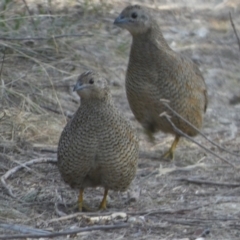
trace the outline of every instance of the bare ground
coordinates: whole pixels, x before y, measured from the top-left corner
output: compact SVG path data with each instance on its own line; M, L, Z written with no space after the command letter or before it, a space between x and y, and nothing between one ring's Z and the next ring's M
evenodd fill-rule
M72 93L72 86L75 82L77 75L88 69L98 70L108 78L116 105L133 123L139 134L141 150L137 174L129 190L124 193L109 192L108 208L105 212L88 214L68 215L76 212L73 207L76 202L78 193L70 188L61 179L55 164L47 163L29 165L12 174L6 181L8 189L0 184L0 237L20 232L8 230L2 224L19 224L33 228L54 232L89 226L108 225L124 222L129 223L130 227L121 229L99 230L70 235L76 239L135 239L195 239L209 230L206 239L240 239L240 179L239 170L220 160L193 143L183 139L177 148L175 160L170 162L160 160L160 156L170 146L173 136L160 133L156 135L156 144L150 144L129 109L124 89L124 79L131 40L129 33L113 27L113 20L129 1L51 1L38 4L42 1L26 0L29 13L23 1L4 1L0 5L0 54L2 61L0 96L0 175L4 174L11 169L33 159L56 159L56 150L59 136L69 116L76 110L79 104L79 98ZM209 138L232 152L240 154L240 105L232 99L238 99L240 95L240 54L236 38L229 19L230 11L236 28L240 34L240 3L236 0L221 1L183 0L184 1L165 0L157 1L143 0L134 2L150 7L157 16L164 35L172 48L192 58L199 66L205 78L208 87L209 103L202 132ZM199 135L195 140L238 167L240 157L220 150ZM85 199L88 204L96 208L102 197L103 189L86 189ZM61 38L23 40L18 38L36 37L49 38L54 35L61 35ZM120 216L106 219L102 216L121 211ZM63 37L63 35L84 34L77 37ZM8 195L10 188L15 198ZM56 239L67 239L66 235ZM93 215L102 217L94 220Z

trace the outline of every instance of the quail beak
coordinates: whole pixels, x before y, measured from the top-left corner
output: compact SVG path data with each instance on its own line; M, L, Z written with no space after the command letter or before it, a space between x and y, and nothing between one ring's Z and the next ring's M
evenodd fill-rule
M115 25L116 25L120 27L128 22L128 19L123 16L121 14L115 19L114 24Z
M77 82L74 87L73 90L73 91L77 91L81 90L87 86L84 85L79 82Z

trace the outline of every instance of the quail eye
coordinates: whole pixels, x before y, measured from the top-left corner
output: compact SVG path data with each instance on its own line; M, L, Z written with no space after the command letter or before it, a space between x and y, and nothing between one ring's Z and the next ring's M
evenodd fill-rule
M133 12L131 15L132 18L135 19L137 18L137 13Z
M91 78L89 81L90 84L93 84L94 82L95 81Z

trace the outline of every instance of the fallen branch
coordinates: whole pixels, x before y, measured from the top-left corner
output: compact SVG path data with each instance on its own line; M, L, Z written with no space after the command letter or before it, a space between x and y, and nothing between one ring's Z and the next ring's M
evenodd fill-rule
M90 212L89 213L85 212L87 213L82 212L79 212L75 213L64 216L58 218L54 218L48 221L48 223L59 222L59 221L63 221L78 217L87 216L109 216L113 213L107 212L109 213L100 213L99 211L99 214Z
M230 21L233 29L236 37L237 39L239 50L240 52L240 40L238 34L236 30L235 25L232 19L231 13L229 12Z
M146 211L132 212L127 212L128 215L134 215L132 216L138 215L142 215L146 216L159 214L163 215L164 214L185 214L183 213L199 209L200 208L208 206L212 204L212 202L208 202L208 203L201 205L189 208L185 208L173 210L172 209L166 210L162 210L158 209Z
M221 157L217 154L212 151L201 144L199 143L191 137L186 134L176 127L174 123L171 120L169 114L168 116L166 112L162 112L164 113L160 114L160 117L165 117L166 119L170 124L174 130L177 134L184 137L193 142L202 148L209 153L223 161L230 165L234 168L236 169L237 167L233 164L231 163L227 160Z
M51 219L52 220L48 221L48 225L50 223L68 220L74 218L79 217L94 216L98 218L99 219L102 217L106 217L106 216L110 217L112 215L118 216L118 214L122 215L125 214L131 216L144 215L146 216L160 214L183 214L190 211L196 210L200 208L208 206L212 204L216 204L221 202L221 200L217 200L216 202L209 202L205 204L188 208L176 209L154 209L146 211L131 212L121 213L112 212L102 213L95 213L91 212L87 213L80 212L72 214L71 214L57 218Z
M76 234L81 232L85 232L99 230L109 230L116 229L125 228L129 227L129 224L125 223L124 224L108 225L102 225L89 227L79 228L71 230L60 232L56 232L44 234L28 234L22 235L24 234L18 235L0 235L0 239L19 239L36 238L52 238L61 236L65 236L73 234Z
M193 178L177 178L173 180L178 181L183 181L196 184L204 184L215 185L229 187L240 187L240 184L236 183L232 183L216 182L204 180Z
M44 230L38 229L26 226L17 224L12 224L0 223L0 228L6 229L8 230L17 231L22 233L39 234L48 234L51 232Z
M51 220L47 222L50 223L68 220L74 218L79 217L83 217L94 216L100 219L100 218L111 217L112 215L116 215L120 214L120 215L124 214L132 216L141 215L146 215L165 214L176 214L194 210L210 205L212 203L208 203L205 205L197 206L192 208L188 208L173 210L154 209L152 210L135 212L117 213L116 212L100 213L99 214L90 212L88 213L79 212L77 213L71 214L57 218L51 219Z
M178 117L190 126L196 131L197 131L199 135L200 135L205 139L211 143L211 144L215 146L221 150L222 150L232 155L237 156L239 157L240 155L236 153L230 151L224 148L216 143L210 139L197 128L187 120L184 118L168 105L169 101L165 99L160 99L160 100L163 104L166 107L175 115Z
M78 217L82 217L82 218L86 219L93 224L95 224L102 220L113 221L111 220L120 219L127 219L127 213L123 212L113 212L103 213L99 212L99 214L95 213L89 213L80 212L76 213L67 215L57 218L52 219L48 221L48 225L50 223L56 222L63 221Z
M63 35L57 35L49 37L35 37L19 38L14 38L4 37L0 37L0 40L9 41L23 41L27 40L25 41L32 40L47 40L63 38L77 37L81 37L84 36L89 37L93 36L93 34L89 34L83 33L81 34L77 34L65 35L67 34Z
M36 159L34 159L17 166L7 171L1 178L1 182L3 186L7 191L7 192L11 197L16 198L16 197L12 192L11 188L7 185L6 180L13 174L17 172L17 171L30 165L42 163L56 163L57 161L56 159L38 158Z
M83 217L86 221L87 220L88 223L94 224L103 223L104 220L104 223L112 221L111 222L117 223L115 222L117 221L126 222L128 217L126 213L122 212L117 212L115 213L110 214L112 215L106 216L94 216L92 217L84 215Z
M184 225L193 226L197 225L198 227L202 226L200 227L205 227L207 225L211 224L211 221L205 221L196 219L194 220L186 220L178 219L174 218L176 219L164 219L164 221L166 221L170 223Z

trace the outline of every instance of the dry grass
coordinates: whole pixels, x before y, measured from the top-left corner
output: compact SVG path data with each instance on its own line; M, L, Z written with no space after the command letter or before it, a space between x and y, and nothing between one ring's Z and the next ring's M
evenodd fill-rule
M0 200L0 223L6 223L20 224L50 232L126 221L131 224L129 228L102 231L98 230L74 235L76 239L111 239L115 238L164 239L195 239L209 228L210 232L207 239L239 239L239 199L239 172L204 151L192 143L184 140L179 144L174 162L158 161L159 157L170 145L172 137L160 133L156 135L156 145L149 143L143 134L139 125L134 119L127 102L124 90L124 79L131 39L127 32L114 28L112 24L113 20L128 1L67 0L37 1L32 0L18 1L3 0L0 4L0 66L2 64L0 90L0 175L15 167L35 158L56 158L56 148L60 134L67 120L78 106L78 97L72 93L72 87L78 74L88 69L98 70L108 78L116 106L131 120L139 132L141 151L137 175L129 190L125 193L110 192L108 210L103 213L90 213L100 216L116 212L124 212L118 217L101 217L96 224L96 218L76 213L72 208L77 198L77 193L64 184L54 164L47 163L27 166L10 176L6 181L16 198L9 197L5 188L1 185ZM240 105L229 105L229 100L240 92L239 64L240 58L237 41L229 20L230 10L237 30L240 34L240 4L236 1L188 1L157 1L145 0L138 2L150 7L155 11L167 39L171 47L186 54L199 64L204 75L209 89L209 104L203 131L210 139L230 150L240 154ZM239 167L239 157L230 155L212 146L204 139L199 136L196 140ZM86 201L94 207L98 205L103 193L101 188L86 190ZM9 235L17 232L2 228L0 224L0 233ZM218 184L228 182L228 186Z

